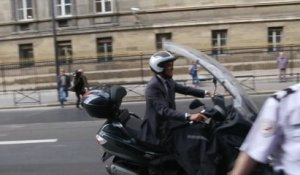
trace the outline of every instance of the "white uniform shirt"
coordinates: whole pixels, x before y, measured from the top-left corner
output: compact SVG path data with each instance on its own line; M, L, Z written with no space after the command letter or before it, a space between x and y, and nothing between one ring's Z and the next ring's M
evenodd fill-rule
M292 175L300 174L300 103L300 84L297 84L285 90L277 92L274 96L267 99L260 112L258 117L246 138L241 148L241 150L246 152L250 157L259 162L267 163L270 156L274 157L274 168L278 170L281 169L287 174Z

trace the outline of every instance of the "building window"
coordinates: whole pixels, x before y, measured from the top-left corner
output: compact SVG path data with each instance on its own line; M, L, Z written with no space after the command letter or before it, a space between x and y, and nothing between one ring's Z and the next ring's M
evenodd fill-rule
M72 63L72 48L71 41L58 41L57 44L58 55L59 63L62 64L67 64Z
M167 40L171 40L172 36L172 34L170 33L160 33L156 34L156 48L157 50L161 50L163 45L162 46L163 42L163 41Z
M67 20L57 20L57 23L58 27L62 28L63 27L69 27L69 21Z
M281 49L281 43L282 37L283 27L269 27L268 30L268 51L273 52L282 50Z
M22 44L20 45L19 46L19 50L20 66L23 67L27 67L32 66L34 65L33 50L33 45L31 44Z
M212 33L212 54L215 55L223 54L225 53L225 49L227 40L227 30L213 30Z
M17 10L17 14L18 20L29 20L33 19L33 7L32 0L16 0Z
M20 24L19 26L19 30L22 31L26 31L30 30L30 24L28 23L24 23L26 24Z
M112 12L112 0L95 0L95 7L96 13L107 13Z
M61 16L61 17L65 16L69 16L71 15L71 11L72 5L71 0L56 0L56 11L57 16Z
M104 38L98 38L97 41L97 57L99 62L108 61L112 61L112 54L113 50L112 45L112 39L111 37L108 37Z

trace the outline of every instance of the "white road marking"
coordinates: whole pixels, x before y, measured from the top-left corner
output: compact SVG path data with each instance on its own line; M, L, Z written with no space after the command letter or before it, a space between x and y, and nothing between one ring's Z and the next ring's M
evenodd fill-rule
M0 145L8 145L23 144L27 144L42 143L53 143L58 141L58 139L43 139L39 140L23 140L7 141L0 141Z

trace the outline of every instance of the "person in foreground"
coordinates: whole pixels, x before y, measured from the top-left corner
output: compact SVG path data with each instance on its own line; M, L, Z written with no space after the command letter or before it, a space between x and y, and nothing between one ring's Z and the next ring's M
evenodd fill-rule
M275 174L280 175L298 175L300 168L300 90L300 84L296 84L284 90L279 91L267 99L255 122L240 149L241 151L237 159L231 175L247 175L254 169L257 162L266 163L272 163ZM271 157L271 162L268 161Z
M142 126L142 134L141 139L153 145L160 145L168 151L174 154L176 159L183 168L189 175L205 174L201 172L210 169L208 161L204 160L209 158L203 152L205 153L207 142L203 136L206 128L200 123L208 119L203 114L199 113L190 114L186 112L181 112L176 110L175 97L175 92L187 95L192 95L198 97L204 98L206 95L211 96L211 92L179 84L173 80L173 65L176 58L174 55L166 51L160 51L151 56L149 63L151 69L154 73L154 75L148 83L145 91L146 105L146 109L144 119ZM201 161L208 164L202 166L205 166L206 170L203 170L199 165ZM195 123L200 122L197 124L188 124L191 120Z

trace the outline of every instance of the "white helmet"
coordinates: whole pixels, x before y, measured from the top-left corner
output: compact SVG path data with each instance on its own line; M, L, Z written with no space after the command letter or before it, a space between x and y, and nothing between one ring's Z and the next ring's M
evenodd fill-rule
M163 63L170 61L172 61L176 60L176 57L172 54L170 52L164 51L160 51L152 55L149 62L150 66L150 67L154 72L159 73L163 72Z

